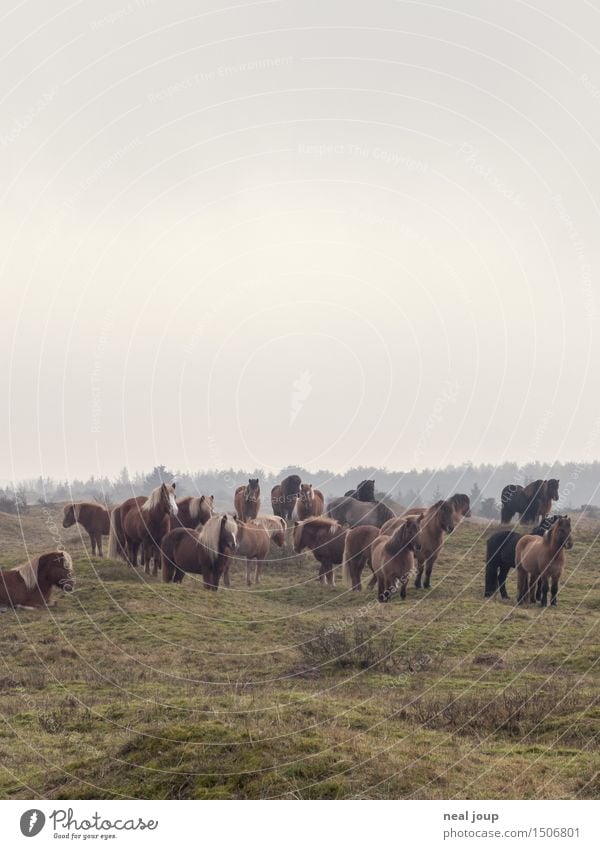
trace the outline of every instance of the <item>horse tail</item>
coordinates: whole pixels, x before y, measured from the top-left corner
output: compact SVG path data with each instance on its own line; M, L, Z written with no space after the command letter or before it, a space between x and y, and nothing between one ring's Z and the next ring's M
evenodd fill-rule
M110 523L108 547L108 557L112 559L124 559L124 551L125 543L122 526L120 510L119 505L111 510L110 519Z
M162 578L162 583L172 583L175 570L173 537L170 533L163 537L161 548L161 556Z

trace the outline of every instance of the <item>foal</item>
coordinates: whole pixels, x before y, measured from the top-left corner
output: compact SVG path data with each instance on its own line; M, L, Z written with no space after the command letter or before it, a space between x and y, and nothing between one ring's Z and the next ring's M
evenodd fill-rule
M560 516L544 536L524 535L517 541L515 554L518 578L518 604L526 602L528 594L530 603L540 600L542 608L546 606L550 579L551 583L551 604L556 606L559 581L566 561L565 550L572 549L571 522L567 516Z

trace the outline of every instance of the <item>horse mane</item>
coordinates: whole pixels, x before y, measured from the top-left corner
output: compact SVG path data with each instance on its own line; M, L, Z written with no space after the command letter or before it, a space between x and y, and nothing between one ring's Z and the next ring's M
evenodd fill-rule
M220 555L219 547L221 532L221 523L224 515L227 515L226 526L234 536L238 530L237 521L227 514L223 514L211 517L203 527L199 534L199 540L204 546L208 553L211 566L215 565Z
M37 586L38 582L39 557L32 560L29 560L12 569L10 571L19 573L24 582L27 589L32 590Z
M175 491L172 485L165 484L161 484L150 493L146 500L141 506L141 510L149 511L156 507L160 503L162 486L165 486L169 494L175 496Z
M199 497L191 497L189 501L189 511L190 517L194 520L198 520L200 513L200 506L205 496L201 496Z

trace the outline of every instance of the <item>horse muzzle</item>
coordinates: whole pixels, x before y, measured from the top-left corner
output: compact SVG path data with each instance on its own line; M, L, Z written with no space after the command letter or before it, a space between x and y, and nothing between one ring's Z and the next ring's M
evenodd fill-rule
M445 533L451 534L454 530L454 526L452 525L447 525L444 530L447 532Z
M70 579L66 579L59 582L59 585L62 591L66 593L71 593L74 588L74 580Z

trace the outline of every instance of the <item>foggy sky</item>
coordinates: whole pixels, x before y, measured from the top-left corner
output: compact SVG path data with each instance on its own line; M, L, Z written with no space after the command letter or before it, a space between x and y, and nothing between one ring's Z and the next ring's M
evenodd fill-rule
M1 389L6 408L0 431L0 477L113 475L126 464L132 471L163 463L172 468L259 467L275 471L288 464L337 470L364 463L398 469L466 462L593 460L600 455L598 305L600 86L600 12L587 2L390 2L150 2L31 2L3 13L0 29L0 273L3 315Z

